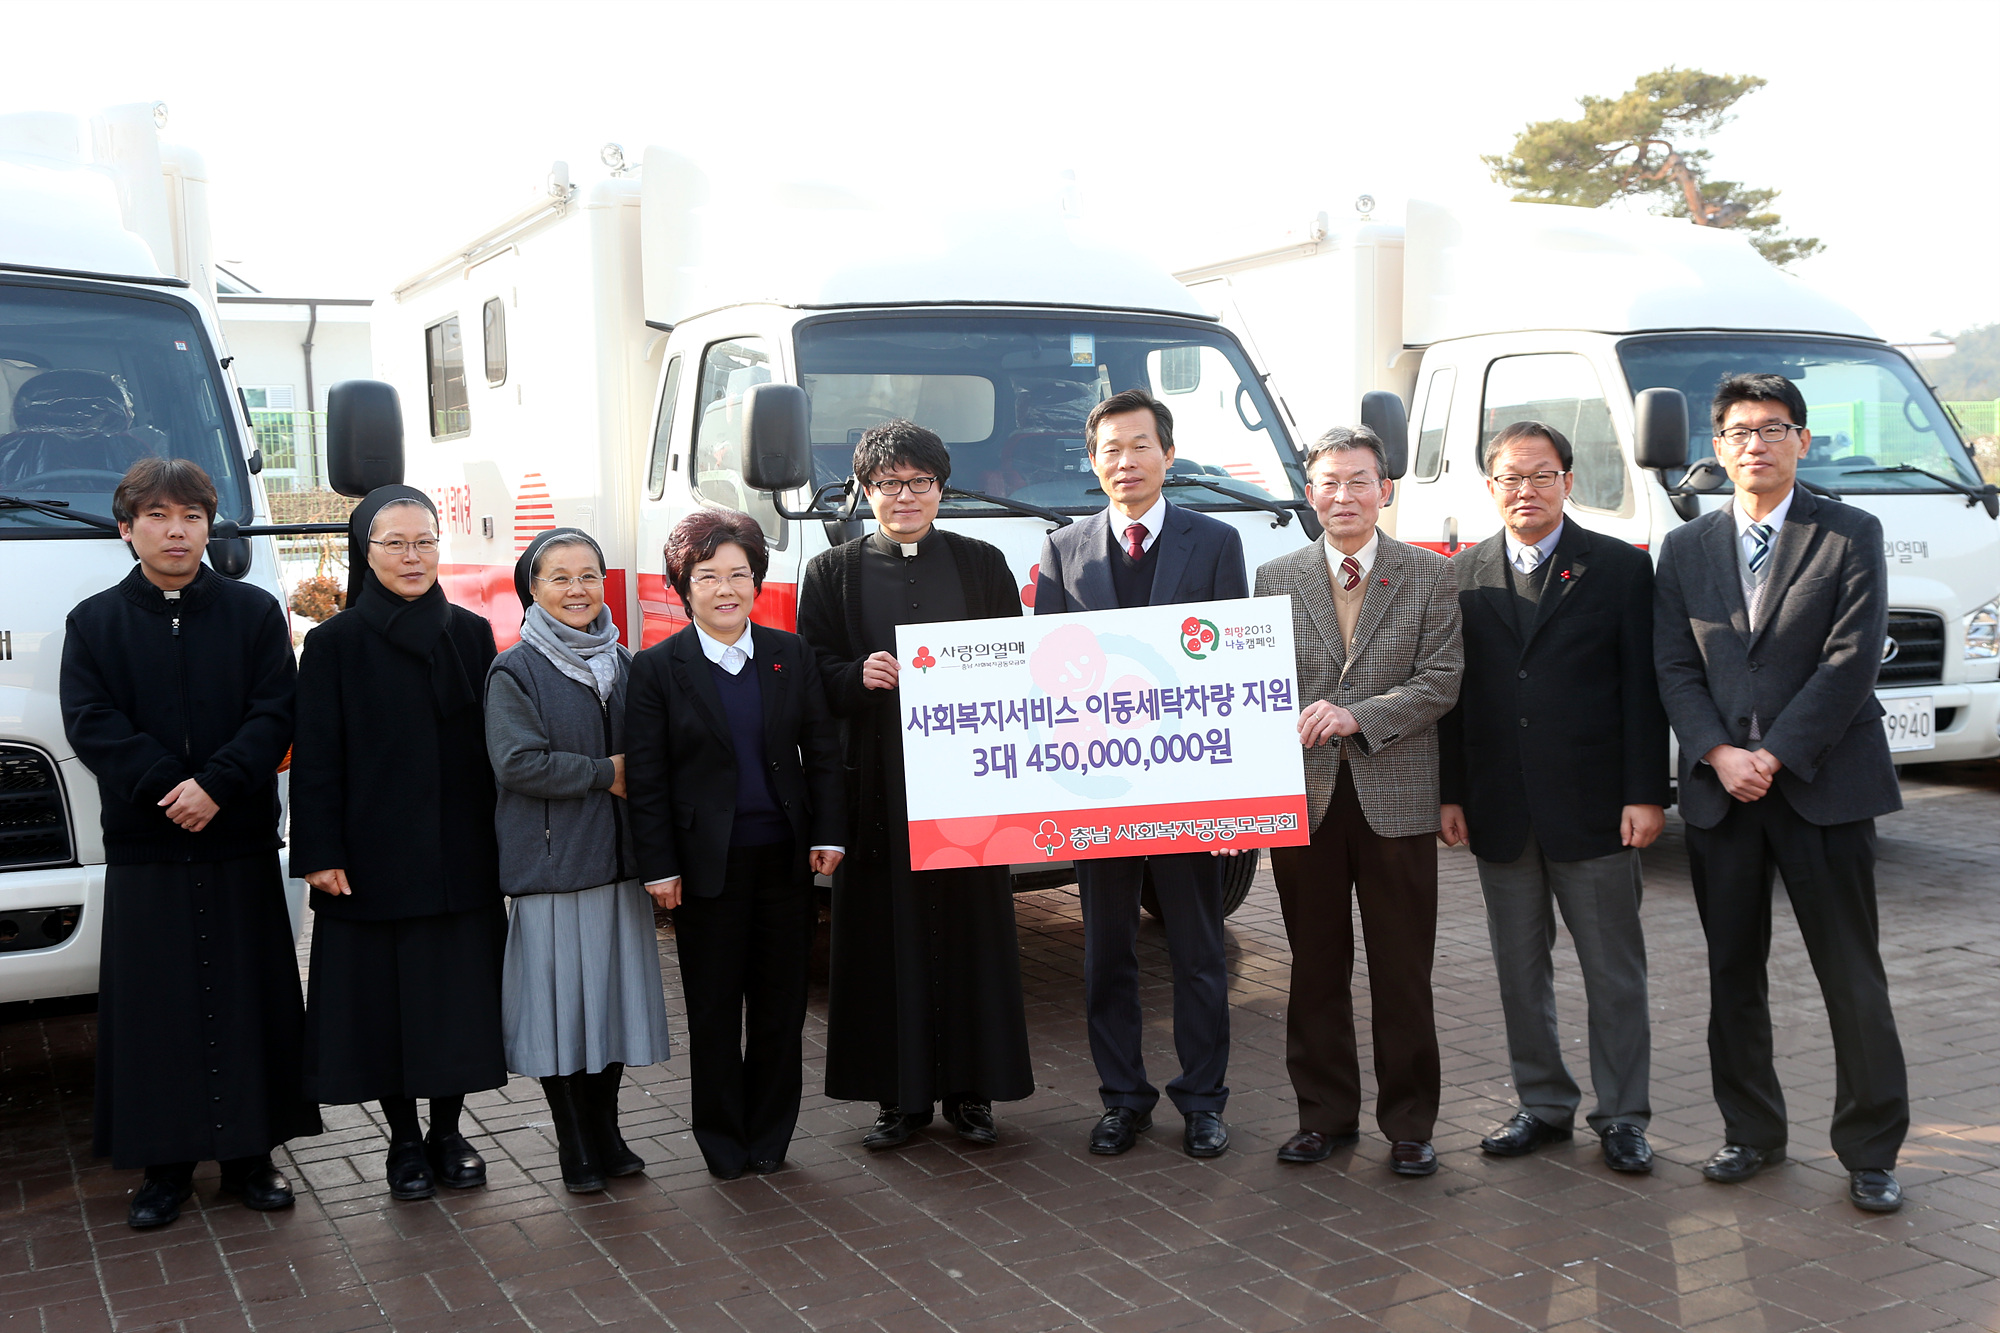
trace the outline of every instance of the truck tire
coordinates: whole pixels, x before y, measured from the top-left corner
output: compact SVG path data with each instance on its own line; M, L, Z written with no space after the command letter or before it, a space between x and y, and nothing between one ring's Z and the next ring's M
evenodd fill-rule
M1251 887L1261 860L1261 849L1252 849L1235 857L1225 858L1223 873L1224 888L1223 913L1225 917L1232 915L1244 902ZM1142 888L1142 906L1147 913L1157 919L1160 915L1149 866Z

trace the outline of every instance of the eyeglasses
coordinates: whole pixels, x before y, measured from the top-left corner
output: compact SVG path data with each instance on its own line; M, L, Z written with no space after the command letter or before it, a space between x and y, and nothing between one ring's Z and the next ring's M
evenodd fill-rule
M930 493L939 483L935 476L921 476L905 480L891 478L865 483L871 489L886 496L895 497L899 495L907 488L911 494L921 495Z
M725 583L739 587L756 585L756 576L751 571L739 571L724 578L714 574L706 573L693 576L690 580L690 587L708 593L717 590Z
M1565 471L1540 471L1532 474L1500 474L1491 478L1494 485L1503 492L1516 493L1530 487L1538 491L1547 491L1556 488L1564 476L1569 474Z
M599 589L603 582L603 575L596 573L587 573L575 577L563 576L537 577L535 581L549 584L558 590L566 593L574 589L590 592Z
M399 557L412 549L422 556L434 555L439 549L438 539L431 537L425 537L412 542L398 539L382 540L370 539L370 544L380 547L392 556Z
M1742 427L1731 428L1720 432L1720 438L1734 448L1743 448L1753 434L1766 443L1780 443L1787 439L1792 432L1803 430L1802 426L1787 422L1770 422L1754 429Z
M1355 499L1365 499L1375 491L1381 483L1377 480L1372 478L1356 478L1343 481L1323 480L1313 482L1313 488L1323 494L1338 498L1344 493L1347 497Z

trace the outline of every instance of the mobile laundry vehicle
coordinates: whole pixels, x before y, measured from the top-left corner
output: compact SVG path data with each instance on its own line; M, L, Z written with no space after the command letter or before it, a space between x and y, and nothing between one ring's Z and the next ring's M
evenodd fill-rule
M197 153L159 138L165 107L143 103L113 108L88 121L59 113L0 116L0 1002L94 993L97 985L104 863L97 785L67 745L58 701L65 616L78 601L125 578L133 562L110 517L112 492L131 463L151 454L188 458L203 466L218 487L219 507L208 563L226 577L249 581L283 601L255 442L229 370L214 298L204 167ZM302 904L302 886L292 881L294 924Z
M607 600L632 647L651 646L687 622L663 575L662 544L676 520L698 506L724 506L756 516L771 542L771 567L754 615L761 623L792 629L801 570L814 555L862 533L867 511L848 485L853 445L869 426L901 416L933 428L952 450L953 472L939 522L1003 549L1029 609L1043 534L1107 504L1087 461L1082 425L1091 405L1126 387L1147 386L1174 410L1177 449L1170 498L1239 526L1251 567L1316 536L1292 435L1236 337L1168 275L1050 215L931 219L875 212L831 191L798 188L719 203L701 172L665 149L649 149L636 172L607 147L612 173L581 189L559 165L542 200L404 281L377 307L374 341L380 377L399 386L405 408L410 482L436 497L446 527L442 577L453 600L488 614L503 645L515 638L520 618L512 564L536 533L563 524L591 530L607 553ZM1255 857L1232 861L1236 893L1247 888Z
M1739 236L1678 221L1530 203L1461 211L1411 200L1405 227L1369 220L1331 229L1323 215L1288 244L1180 272L1207 306L1244 334L1308 437L1353 420L1354 404L1373 390L1407 402L1414 436L1406 475L1384 520L1400 538L1450 554L1499 530L1480 467L1485 443L1511 421L1541 419L1566 432L1576 449L1570 510L1585 524L1655 551L1668 530L1728 500L1731 486L1713 456L1707 404L1725 373L1777 372L1795 381L1808 401L1812 446L1798 473L1803 485L1876 513L1884 528L1891 608L1878 689L1898 762L1983 759L2000 753L2000 495L1980 478L1950 417L1911 362L1850 311L1768 264Z

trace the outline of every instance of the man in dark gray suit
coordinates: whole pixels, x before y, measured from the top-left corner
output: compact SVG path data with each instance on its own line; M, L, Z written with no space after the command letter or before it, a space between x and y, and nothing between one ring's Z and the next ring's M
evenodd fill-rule
M1711 1181L1739 1182L1784 1159L1788 1121L1774 1067L1767 985L1773 871L1782 875L1828 1010L1837 1064L1831 1144L1850 1176L1849 1199L1865 1211L1894 1211L1903 1198L1893 1171L1908 1124L1907 1077L1877 940L1874 818L1902 806L1874 688L1886 633L1886 567L1880 522L1865 511L1818 498L1794 481L1810 443L1804 399L1794 384L1775 374L1738 375L1723 381L1712 406L1716 453L1737 488L1734 502L1669 534L1658 569L1655 638L1661 695L1680 745L1680 806L1686 822L1694 891L1708 945L1711 976L1710 1055L1726 1143L1702 1168Z
M1174 1033L1182 1073L1165 1090L1185 1118L1184 1149L1193 1157L1215 1157L1226 1149L1229 1135L1222 1121L1229 1036L1220 862L1206 852L1080 861L1078 873L1085 937L1086 1017L1105 1112L1090 1135L1092 1153L1121 1154L1148 1128L1159 1093L1147 1080L1142 1057L1136 945L1141 891L1148 865L1174 970ZM1094 471L1109 499L1108 509L1051 532L1043 543L1034 600L1036 615L1247 597L1248 588L1240 535L1227 523L1166 502L1162 488L1174 457L1171 412L1144 389L1129 389L1098 403L1087 417L1085 434Z

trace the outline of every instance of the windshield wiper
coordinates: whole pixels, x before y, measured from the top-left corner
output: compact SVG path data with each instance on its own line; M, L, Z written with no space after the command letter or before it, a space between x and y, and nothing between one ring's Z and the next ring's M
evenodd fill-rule
M1841 472L1842 477L1875 474L1905 474L1922 475L1967 497L1967 508L1984 501L1996 494L1996 488L1990 483L1975 487L1955 478L1945 476L1908 463L1901 463L1893 465L1879 466L1845 470Z
M1044 507L1017 500L959 488L946 486L944 496L964 498L991 504L1018 513L1052 522L1059 527L1068 525L1075 521L1072 517Z
M116 534L118 530L118 523L113 519L98 515L72 510L67 501L40 501L9 495L0 494L0 508L24 508L58 518L66 519Z
M1184 474L1166 478L1162 485L1168 487L1201 487L1276 516L1273 527L1281 527L1289 524L1301 502L1284 503L1232 489L1218 482Z

